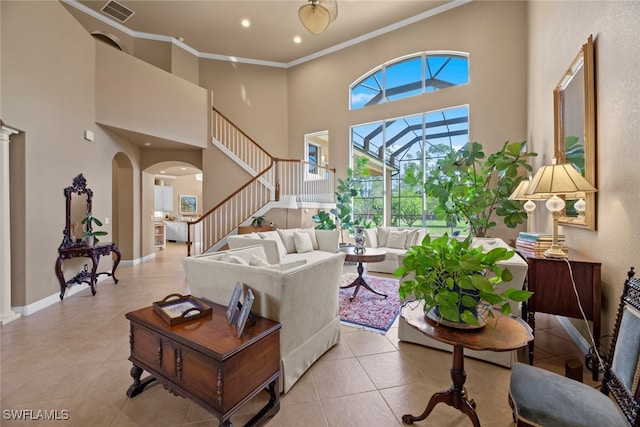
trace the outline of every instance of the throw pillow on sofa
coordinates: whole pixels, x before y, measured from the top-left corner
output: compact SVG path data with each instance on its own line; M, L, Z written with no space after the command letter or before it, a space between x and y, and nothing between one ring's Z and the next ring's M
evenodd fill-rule
M270 231L266 232L259 232L259 237L265 240L271 240L275 241L279 254L279 259L282 259L282 256L286 255L288 252L278 232L276 231Z
M238 256L233 255L226 253L221 259L222 262L226 262L235 264L248 265L250 264L242 258Z
M281 239L283 244L286 249L286 253L295 253L296 249L294 239L294 235L295 229L277 229L276 231Z
M306 264L308 260L300 260L286 263L274 264L270 264L264 260L257 256L253 256L248 265L259 267L268 268L274 270L286 271L293 268Z
M293 234L293 238L295 245L295 249L297 253L305 253L313 251L313 245L310 237L308 233L295 231Z
M388 240L391 229L388 227L379 227L381 226L377 227L377 236L378 246L383 247L389 246L388 245Z
M407 238L408 231L390 231L388 237L386 247L391 248L401 249L405 249L406 242Z

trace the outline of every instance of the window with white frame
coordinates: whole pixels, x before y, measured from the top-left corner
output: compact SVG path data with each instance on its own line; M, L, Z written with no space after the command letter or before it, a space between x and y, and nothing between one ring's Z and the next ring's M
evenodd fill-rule
M422 52L393 60L374 69L350 86L350 109L356 109L430 92L468 83L469 79L468 54L460 52Z

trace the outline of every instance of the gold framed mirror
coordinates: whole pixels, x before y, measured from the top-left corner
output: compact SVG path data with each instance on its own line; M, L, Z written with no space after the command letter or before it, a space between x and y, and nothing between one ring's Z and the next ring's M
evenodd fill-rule
M554 124L555 128L554 149L557 163L570 163L593 185L597 187L596 176L596 124L595 101L595 74L594 47L592 35L590 36L554 90ZM559 220L559 225L578 227L596 231L596 193L576 194L567 196L565 212ZM580 206L579 200L584 200L584 207Z

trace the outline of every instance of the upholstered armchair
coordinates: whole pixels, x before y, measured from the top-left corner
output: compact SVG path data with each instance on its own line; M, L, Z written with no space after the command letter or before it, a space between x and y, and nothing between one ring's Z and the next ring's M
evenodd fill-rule
M539 368L516 362L512 367L509 394L509 402L513 410L515 420L519 426L589 427L626 426L640 426L639 382L640 328L640 279L633 279L633 268L628 274L621 298L614 329L614 333L608 357L604 361L604 372L602 386L599 390L585 384Z

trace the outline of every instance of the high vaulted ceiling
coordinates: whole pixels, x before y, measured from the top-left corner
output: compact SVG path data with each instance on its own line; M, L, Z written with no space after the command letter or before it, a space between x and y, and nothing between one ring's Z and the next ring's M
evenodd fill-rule
M290 66L321 54L378 34L419 20L469 1L461 0L338 0L338 17L322 35L313 35L304 28L298 18L298 9L308 0L120 0L116 1L135 13L123 23L117 23L119 29L135 36L149 38L153 36L173 37L202 56L221 56L268 63L278 66ZM100 11L109 0L62 0L90 14L115 22ZM243 19L250 20L250 26L246 28L241 25ZM295 35L302 39L299 44L294 43Z

